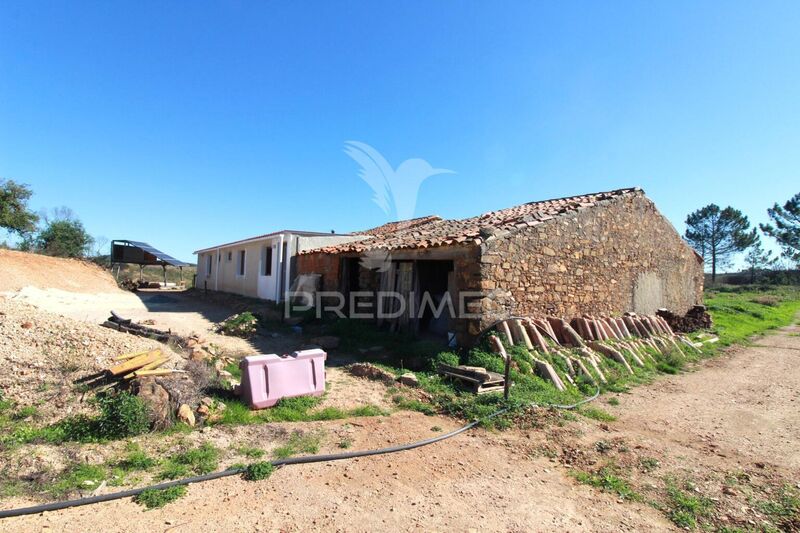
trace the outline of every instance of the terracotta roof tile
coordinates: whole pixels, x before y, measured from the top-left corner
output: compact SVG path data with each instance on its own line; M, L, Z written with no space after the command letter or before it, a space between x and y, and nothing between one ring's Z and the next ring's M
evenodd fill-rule
M376 249L400 249L423 248L456 244L470 244L479 245L487 237L493 233L533 226L562 215L595 206L597 203L622 196L641 193L640 188L628 188L611 191L528 203L463 219L444 219L434 216L389 223L357 234L373 235L374 237L358 241L350 242L307 251L302 253L331 253L354 252L358 253Z

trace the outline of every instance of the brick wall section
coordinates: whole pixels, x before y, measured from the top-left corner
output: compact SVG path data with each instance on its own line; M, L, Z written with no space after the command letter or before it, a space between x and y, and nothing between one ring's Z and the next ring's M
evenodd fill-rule
M338 290L338 286L340 259L338 255L319 253L312 253L308 254L302 254L297 256L297 270L298 274L315 273L322 275L320 286L320 290L327 291L333 291Z
M682 314L695 304L702 302L703 266L689 246L685 244L673 227L657 210L652 202L641 193L605 201L601 205L560 216L539 225L522 229L510 234L491 237L483 244L478 279L485 296L481 301L481 326L487 326L497 319L512 314L553 314L569 318L583 314L619 313L631 310L648 313L661 306Z

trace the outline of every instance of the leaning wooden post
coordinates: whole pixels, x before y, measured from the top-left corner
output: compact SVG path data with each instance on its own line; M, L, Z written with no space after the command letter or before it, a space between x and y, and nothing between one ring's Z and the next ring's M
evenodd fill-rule
M494 345L495 350L505 359L504 379L504 399L508 401L510 390L510 358L505 349L500 339L495 335L491 335L491 341Z

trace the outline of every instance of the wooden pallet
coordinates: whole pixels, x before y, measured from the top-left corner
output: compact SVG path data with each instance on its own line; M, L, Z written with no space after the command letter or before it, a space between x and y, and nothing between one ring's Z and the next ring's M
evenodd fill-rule
M449 378L458 380L473 392L477 394L481 394L490 392L503 391L505 384L505 380L502 374L489 371L480 367L458 366L442 365L437 369L439 373Z

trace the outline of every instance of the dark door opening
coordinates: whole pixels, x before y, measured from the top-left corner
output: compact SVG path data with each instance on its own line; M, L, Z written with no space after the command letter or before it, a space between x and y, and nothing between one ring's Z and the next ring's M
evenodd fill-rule
M442 306L442 302L448 295L453 296L450 292L454 272L453 260L421 260L416 262L419 295L417 296L417 300L420 304L418 324L418 332L427 333L439 336L445 336L451 327L451 310L455 310L455 304Z

